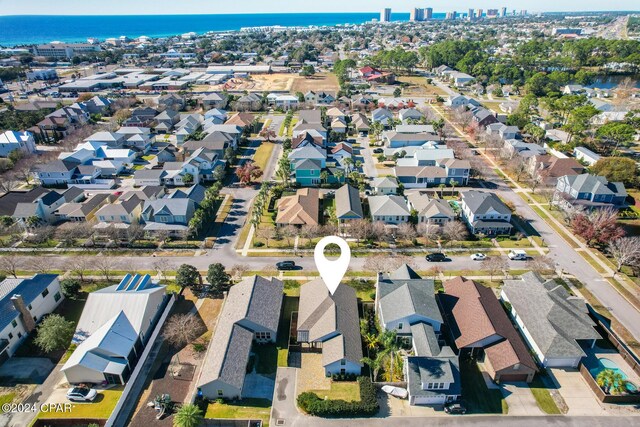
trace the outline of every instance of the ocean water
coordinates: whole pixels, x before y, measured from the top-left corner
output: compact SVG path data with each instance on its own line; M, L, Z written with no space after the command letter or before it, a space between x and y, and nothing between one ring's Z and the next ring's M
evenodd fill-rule
M230 14L208 15L156 15L132 16L0 16L0 46L9 47L28 44L46 43L51 41L74 42L85 42L90 36L102 40L112 37L127 36L133 38L141 36L158 37L177 35L188 32L205 33L209 31L232 31L246 27L279 25L284 26L334 26L340 24L360 24L379 18L379 13L326 13L320 14L302 13L280 14ZM408 21L409 13L392 13L392 21ZM442 19L445 14L434 14L435 19Z

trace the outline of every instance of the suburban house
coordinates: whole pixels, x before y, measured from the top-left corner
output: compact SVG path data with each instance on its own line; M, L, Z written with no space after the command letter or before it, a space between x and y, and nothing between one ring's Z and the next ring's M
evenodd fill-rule
M77 346L61 370L70 384L91 383L125 384L129 378L149 339L161 315L167 299L164 286L154 283L149 275L127 274L118 284L90 293L83 310L72 341Z
M457 347L462 353L470 355L483 363L486 371L495 382L522 381L531 382L537 370L537 365L529 353L529 350L514 327L492 289L461 276L444 282L445 294L442 299L445 313L445 318Z
M364 114L360 113L352 114L351 120L352 126L355 131L359 133L367 135L371 129L370 124L368 118Z
M437 134L425 132L417 133L402 133L395 131L387 131L383 133L382 138L386 147L391 148L412 147L419 147L432 142L438 142L442 139Z
M282 226L293 225L297 226L308 225L320 225L320 193L318 189L308 188L298 189L295 195L285 196L279 199L277 203L277 214L275 222L277 226Z
M394 117L392 112L388 108L381 107L372 111L371 116L372 114L371 123L381 123L384 127L388 127L392 125Z
M472 233L476 234L481 233L487 235L510 234L513 228L510 222L511 218L511 211L500 199L496 194L482 191L470 190L461 193L461 200L460 205L462 218L466 223Z
M161 231L168 232L175 235L180 235L187 232L189 228L189 223L198 206L199 201L196 201L188 197L184 198L168 197L150 201L146 201L141 212L141 216L144 222L144 230L147 232L156 232ZM191 189L198 188L205 189L200 186L195 186Z
M404 197L396 195L379 195L368 197L369 209L372 221L381 221L388 225L396 225L408 222L411 215L411 213Z
M20 345L35 329L38 322L46 315L54 311L57 306L63 301L64 297L61 291L58 276L51 274L37 274L31 278L22 279L8 278L0 282L0 308L2 315L0 322L0 364L12 356Z
M618 207L624 204L627 196L627 192L622 182L610 182L604 177L586 173L578 175L566 175L558 178L553 202L565 208L579 206L589 209L612 207Z
M585 163L589 166L593 166L597 161L601 159L601 156L588 149L584 147L575 147L574 150L574 156L580 161Z
M582 347L593 347L600 336L594 328L595 324L590 317L584 300L571 295L553 279L545 281L532 271L523 275L518 280L505 280L500 297L508 308L516 324L541 365L546 368L552 367L563 368L577 368L585 354Z
M519 128L516 126L509 126L502 123L494 123L487 125L485 131L487 135L491 135L500 137L503 141L505 140L516 139L519 134Z
M398 117L401 122L405 124L409 123L409 121L418 121L424 118L424 115L418 110L414 108L407 108L401 109L398 113Z
M69 202L65 203L54 212L56 218L60 221L83 222L89 222L93 220L97 211L103 206L110 202L110 194L98 193L84 200L77 202Z
M58 209L65 203L65 199L62 194L55 191L49 190L40 186L28 191L11 191L6 193L0 197L0 216L8 216L12 218L16 221L24 224L29 218L36 217L42 223L54 223L56 219L54 213Z
M545 155L548 152L545 148L537 144L525 142L521 140L515 139L509 139L505 140L503 146L504 152L503 156L508 158L512 158L515 156L526 158Z
M8 157L11 152L17 150L23 153L33 153L36 151L35 140L33 134L27 131L20 132L14 131L6 131L0 134L0 157L4 158Z
M99 222L93 227L98 229L103 228L107 228L110 224L120 228L128 228L131 224L139 222L144 201L135 194L133 194L125 198L126 194L123 194L116 203L107 204L101 207L95 214Z
M344 225L351 221L364 218L362 204L360 199L359 190L348 184L346 184L335 192L335 209L337 218L340 225Z
M32 168L32 172L35 178L44 186L59 186L68 184L72 181L77 168L77 163L71 161L59 160L54 160L46 163L37 164Z
M360 375L363 355L360 332L357 299L355 289L341 283L332 295L322 279L318 278L300 286L300 300L297 323L297 341L303 345L307 345L312 350L322 350L322 364L326 376L337 374L353 374Z
M576 159L567 157L563 158L550 155L540 155L538 156L534 156L529 159L528 170L529 174L535 179L541 179L545 184L552 185L556 184L558 178L568 175L579 175L585 173L585 168Z
M217 323L214 335L211 340L204 360L198 384L198 390L205 398L213 400L220 398L229 399L238 399L244 397L246 393L244 389L245 377L253 343L260 344L273 343L276 339L283 297L283 282L277 279L253 276L246 278L230 288Z
M418 223L423 223L441 226L449 222L454 220L456 215L447 200L437 199L430 199L426 194L412 193L407 197L410 208L416 211L418 216Z
M263 105L262 97L255 93L250 93L240 97L233 103L238 111L257 111L261 109Z
M407 188L426 188L430 186L437 186L441 184L449 185L453 182L457 185L466 185L468 181L471 167L469 161L456 159L452 157L446 158L439 158L435 161L435 165L425 164L432 162L424 160L432 154L441 154L447 150L417 150L412 157L398 159L397 165L394 169L394 174L399 182L400 182Z
M397 180L393 177L378 177L373 179L372 184L374 194L379 195L396 195L399 187Z
M369 66L367 66L362 68L358 71L361 77L368 82L373 82L380 83L391 84L395 82L395 74L388 72L384 72Z
M458 399L461 394L461 388L458 358L449 346L441 346L440 332L443 321L436 299L433 280L422 279L415 271L405 264L390 274L379 273L377 278L375 309L382 327L386 330L395 331L405 345L410 345L413 352L413 356L407 356L404 365L404 372L411 405L439 405Z
M228 100L228 98L226 95L214 92L206 95L201 101L203 106L206 111L213 108L222 109L226 108Z

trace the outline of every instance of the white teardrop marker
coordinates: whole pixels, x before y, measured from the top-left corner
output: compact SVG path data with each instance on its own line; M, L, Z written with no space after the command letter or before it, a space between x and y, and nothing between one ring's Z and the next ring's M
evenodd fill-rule
M320 240L315 247L314 254L315 263L320 275L332 295L335 292L343 278L349 266L351 254L349 245L346 241L339 237L335 236L327 236ZM324 252L325 247L330 244L335 244L339 246L341 251L340 257L336 260L330 260L325 257Z

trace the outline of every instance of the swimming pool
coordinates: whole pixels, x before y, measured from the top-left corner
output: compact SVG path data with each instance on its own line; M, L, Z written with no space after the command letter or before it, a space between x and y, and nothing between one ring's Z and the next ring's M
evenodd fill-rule
M615 362L607 358L597 358L597 366L589 369L590 374L596 379L599 373L604 370L607 369L611 370L621 375L622 379L626 380L627 376L618 366ZM638 393L637 387L631 382L627 380L626 385L627 392L633 394Z

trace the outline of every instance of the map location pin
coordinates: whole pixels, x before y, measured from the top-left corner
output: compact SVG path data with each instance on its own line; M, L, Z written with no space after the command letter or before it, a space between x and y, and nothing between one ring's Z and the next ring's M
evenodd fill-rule
M348 243L342 238L335 236L327 236L320 240L315 247L314 254L315 263L320 275L331 294L334 294L346 272L349 266L351 254ZM336 260L330 260L325 257L324 252L325 247L330 244L335 244L339 246L341 251L340 257Z

